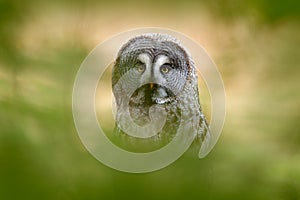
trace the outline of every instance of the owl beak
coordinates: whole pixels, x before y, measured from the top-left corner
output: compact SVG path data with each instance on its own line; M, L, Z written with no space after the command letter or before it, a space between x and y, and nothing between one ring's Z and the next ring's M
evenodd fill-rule
M150 88L152 91L154 84L153 83L150 83Z

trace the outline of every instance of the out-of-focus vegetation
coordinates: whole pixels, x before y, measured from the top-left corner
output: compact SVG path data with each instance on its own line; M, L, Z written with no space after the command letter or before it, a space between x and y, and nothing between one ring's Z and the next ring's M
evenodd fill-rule
M78 2L65 0L61 1L6 1L0 0L0 199L246 199L300 199L300 94L299 90L300 60L300 3L294 0L278 1L265 0L259 1L220 0L207 2L195 1L126 1L118 2L86 1ZM93 158L84 148L77 135L72 118L71 101L72 87L76 73L81 63L90 50L96 45L113 34L132 28L143 26L159 26L176 30L187 34L205 47L217 64L224 79L227 96L227 117L223 133L218 143L209 156L202 160L197 160L197 149L190 149L185 155L172 165L159 171L147 174L128 174L115 171L103 165Z

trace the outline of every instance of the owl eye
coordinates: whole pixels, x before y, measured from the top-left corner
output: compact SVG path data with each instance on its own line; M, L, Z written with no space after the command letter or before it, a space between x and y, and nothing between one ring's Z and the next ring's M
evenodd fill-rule
M167 64L162 65L160 69L161 72L165 74L167 73L172 69L171 64L165 63Z
M142 63L137 63L136 67L135 67L137 71L141 73L145 71L145 65Z

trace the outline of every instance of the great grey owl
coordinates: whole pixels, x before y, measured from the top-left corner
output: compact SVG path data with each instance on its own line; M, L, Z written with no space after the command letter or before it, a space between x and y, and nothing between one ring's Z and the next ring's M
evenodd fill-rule
M166 34L156 34L154 33L137 36L131 39L125 44L121 48L114 63L112 74L112 87L116 102L117 110L116 116L117 122L114 130L114 134L122 137L127 137L127 139L134 143L140 141L149 141L163 145L170 141L175 134L182 120L183 110L188 120L193 120L193 128L195 136L199 142L210 136L209 127L200 105L198 90L198 82L197 73L192 59L188 52L180 43L176 38ZM126 121L127 124L130 117L133 123L141 127L151 124L150 109L153 105L164 110L166 114L166 118L163 126L156 135L145 139L128 136L119 124L120 121ZM129 114L125 116L126 109L120 109L127 105ZM128 76L125 75L130 72Z

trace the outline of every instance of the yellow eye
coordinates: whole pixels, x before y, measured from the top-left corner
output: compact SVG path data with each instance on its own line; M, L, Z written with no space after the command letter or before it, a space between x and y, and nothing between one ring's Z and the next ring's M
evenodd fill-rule
M160 70L161 70L161 72L165 74L169 72L170 71L170 67L169 66L163 65Z
M146 67L142 64L141 64L137 66L136 67L137 71L140 72L144 72L145 68Z

